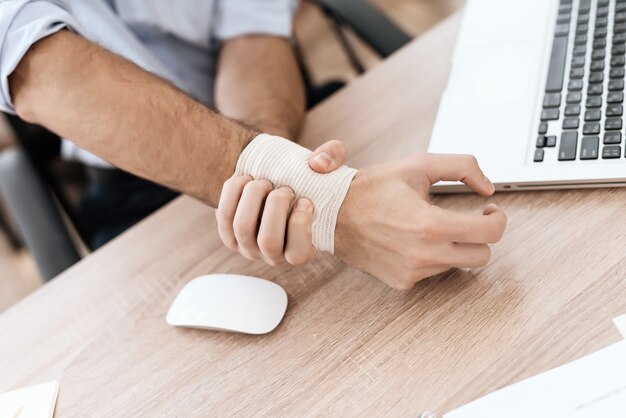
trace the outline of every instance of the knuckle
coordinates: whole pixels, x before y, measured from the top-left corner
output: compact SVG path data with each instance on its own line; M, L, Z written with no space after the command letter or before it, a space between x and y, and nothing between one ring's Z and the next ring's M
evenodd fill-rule
M279 201L285 203L290 203L294 196L294 192L290 188L286 187L282 187L271 191L268 198L274 200Z
M283 242L275 237L268 235L263 235L259 236L257 242L261 251L265 254L272 255L277 254L282 252L283 246Z
M254 226L250 225L252 223L242 220L234 222L233 229L235 235L237 239L240 243L249 243L254 232Z
M245 188L248 189L252 189L255 191L259 191L259 192L271 190L273 187L272 183L267 180L253 180L246 184Z
M234 176L225 181L223 188L223 191L230 192L234 190L242 188L253 179L249 176L245 175L246 176Z
M232 223L233 218L232 214L231 214L226 211L222 209L219 208L215 211L217 223L224 226L230 223Z
M431 241L438 237L439 233L439 227L436 223L431 220L427 219L423 219L417 226L415 231L419 240L426 241Z
M311 260L311 255L301 252L291 252L289 251L285 253L285 258L286 260L289 264L294 266L301 265L305 264Z
M465 158L464 156L467 169L469 172L478 170L479 166L477 158L473 155L466 155Z

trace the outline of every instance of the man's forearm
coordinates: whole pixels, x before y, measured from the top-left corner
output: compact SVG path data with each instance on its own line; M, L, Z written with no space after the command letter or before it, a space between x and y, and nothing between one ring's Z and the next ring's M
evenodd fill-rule
M300 132L305 110L305 96L300 72L292 49L287 40L270 36L247 36L228 41L221 47L215 89L216 105L220 112L250 125L265 132L296 140Z
M10 78L10 88L17 112L24 120L42 125L123 169L198 198L216 207L223 183L232 175L239 155L256 133L252 130L215 113L192 99L165 81L143 70L122 58L68 31L63 31L37 42L25 56Z

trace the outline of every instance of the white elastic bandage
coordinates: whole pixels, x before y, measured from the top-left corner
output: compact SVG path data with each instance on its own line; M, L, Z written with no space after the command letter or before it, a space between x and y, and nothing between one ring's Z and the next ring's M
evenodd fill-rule
M308 159L312 152L304 147L283 138L266 134L260 134L244 149L237 162L235 175L249 175L256 179L265 179L270 181L275 187L288 186L294 191L297 197L304 197L310 200L314 206L314 219L312 227L313 244L320 251L334 252L334 236L338 213L357 170L344 165L330 173L320 174L311 169L308 163Z

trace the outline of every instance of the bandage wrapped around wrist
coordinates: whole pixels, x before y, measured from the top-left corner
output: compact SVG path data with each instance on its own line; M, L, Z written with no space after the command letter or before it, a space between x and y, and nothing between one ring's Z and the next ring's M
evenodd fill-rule
M314 206L314 219L312 227L313 244L320 251L334 252L334 237L338 214L351 182L357 171L344 165L330 173L322 174L316 172L310 168L308 160L312 152L304 147L283 138L266 134L260 134L245 148L238 160L235 175L250 175L256 180L267 179L276 187L287 186L291 188L298 198L303 197L309 199Z

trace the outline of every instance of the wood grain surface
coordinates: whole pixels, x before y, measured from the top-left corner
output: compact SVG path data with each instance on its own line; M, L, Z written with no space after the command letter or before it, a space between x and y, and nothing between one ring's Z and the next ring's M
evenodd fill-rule
M409 292L401 293L325 254L302 268L273 268L247 261L220 246L212 210L188 198L179 199L0 316L0 391L52 379L61 380L56 417L179 416L418 416L424 409L442 413L497 389L602 348L620 338L610 319L626 311L626 189L500 194L491 199L507 211L510 221L503 241L493 247L493 263L481 270L451 272L422 282ZM449 69L449 62L459 22L456 14L312 112L307 120L303 144L312 147L332 137L348 143L352 165L360 167L425 149ZM284 321L273 333L261 337L173 328L165 324L165 314L176 293L194 276L216 272L249 274L273 280L285 288L291 301ZM459 210L478 211L487 199L470 195L436 197L437 204Z

